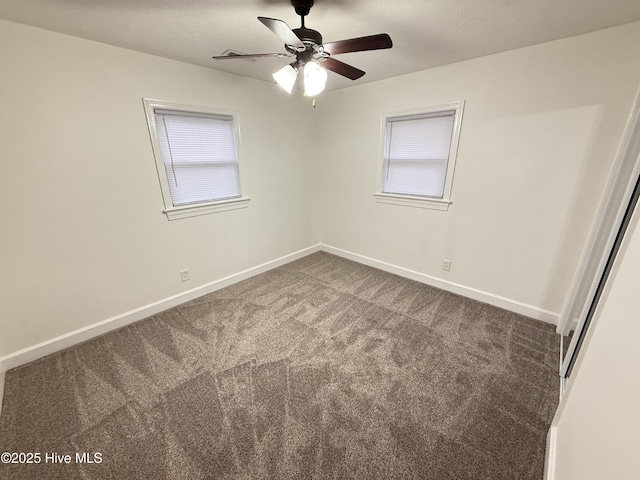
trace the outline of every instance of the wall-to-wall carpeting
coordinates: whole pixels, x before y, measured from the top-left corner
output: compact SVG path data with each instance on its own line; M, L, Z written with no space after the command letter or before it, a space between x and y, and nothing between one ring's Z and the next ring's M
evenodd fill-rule
M0 465L0 478L123 479L279 478L284 479L444 479L542 480L545 436L557 404L559 344L552 326L325 253L319 252L51 356L7 372L4 403L0 427L0 452L40 452L41 464ZM71 454L71 464L45 464L45 453ZM76 463L77 452L92 455L100 452L101 463Z

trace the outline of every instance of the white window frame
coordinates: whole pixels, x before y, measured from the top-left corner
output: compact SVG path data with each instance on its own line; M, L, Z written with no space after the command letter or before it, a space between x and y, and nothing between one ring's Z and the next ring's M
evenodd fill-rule
M177 115L181 112L200 114L220 115L229 116L233 118L240 183L242 187L242 174L240 158L240 133L237 112L214 108L179 104L144 98L143 102L159 181L164 205L163 213L167 215L168 220L172 220L197 216L233 210L247 208L250 198L243 195L237 198L228 199L177 206L173 205L164 162L158 141L157 129L155 115L155 110L175 111Z
M374 195L376 202L380 203L447 211L452 203L451 195L460 133L464 106L464 100L430 107L407 111L388 113L382 115L380 142L378 160L376 189ZM388 122L401 117L437 114L454 111L454 122L443 194L443 198L436 198L423 196L383 192L383 185L385 149L386 127Z

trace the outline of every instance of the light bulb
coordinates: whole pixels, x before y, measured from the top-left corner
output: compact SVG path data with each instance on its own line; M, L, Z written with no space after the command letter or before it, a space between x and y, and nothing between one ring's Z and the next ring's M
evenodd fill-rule
M308 96L315 96L324 90L327 78L327 71L312 60L306 64L304 68L304 78L305 94Z
M272 75L275 80L281 88L283 88L286 92L290 94L295 83L297 75L297 71L293 67L292 65L287 65Z

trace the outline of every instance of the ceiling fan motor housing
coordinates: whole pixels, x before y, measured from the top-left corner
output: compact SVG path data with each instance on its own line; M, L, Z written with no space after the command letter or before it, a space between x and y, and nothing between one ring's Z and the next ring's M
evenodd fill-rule
M296 68L300 68L310 61L314 59L318 61L322 61L330 55L325 53L322 43L322 36L318 31L303 27L292 30L295 34L303 43L306 49L301 51L285 44L285 48L296 56Z
M302 28L293 29L293 31L300 40L305 44L310 43L308 44L322 45L322 38L321 34L317 31L312 29L304 28L306 27L300 27Z

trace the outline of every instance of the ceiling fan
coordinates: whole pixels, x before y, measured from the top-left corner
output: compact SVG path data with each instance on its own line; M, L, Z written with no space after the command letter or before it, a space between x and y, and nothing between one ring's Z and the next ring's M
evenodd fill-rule
M318 31L305 27L305 19L314 3L314 0L290 0L297 14L301 17L301 28L292 29L282 20L264 17L257 17L261 22L274 33L283 42L288 53L235 54L211 57L216 60L241 59L271 57L296 57L295 61L273 74L274 79L286 92L291 93L299 71L304 70L304 79L305 95L314 96L321 92L325 87L327 76L326 69L355 81L366 73L357 68L333 58L337 54L392 48L392 40L386 33L337 41L323 44L322 37Z

